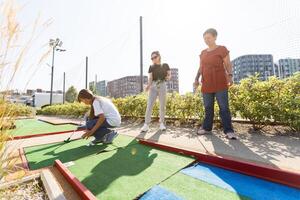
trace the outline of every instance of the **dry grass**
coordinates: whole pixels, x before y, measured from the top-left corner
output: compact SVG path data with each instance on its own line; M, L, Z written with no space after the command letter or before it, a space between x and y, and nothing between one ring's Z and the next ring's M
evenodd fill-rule
M0 190L0 200L6 200L8 199L13 200L26 199L45 200L49 199L43 187L42 183L40 179L34 179L32 181L18 185L15 185L8 188L3 189L5 190Z
M39 36L43 31L39 29L39 25L43 30L50 25L49 20L41 24L39 18L37 18L31 31L27 27L23 27L18 20L18 15L21 11L21 7L12 0L6 0L0 4L0 81L0 90L8 91L11 89L17 74L20 69L24 67L24 60L32 44ZM0 179L11 172L15 170L15 159L10 159L12 152L8 152L6 146L7 140L11 137L7 131L13 124L15 117L15 113L12 107L5 102L5 98L8 94L8 92L3 92L0 95L0 163ZM50 54L50 48L46 48L48 49L42 53L41 57L37 57L37 68L41 65L43 61ZM28 37L25 36L28 35L28 30L30 32ZM25 85L26 88L28 82Z

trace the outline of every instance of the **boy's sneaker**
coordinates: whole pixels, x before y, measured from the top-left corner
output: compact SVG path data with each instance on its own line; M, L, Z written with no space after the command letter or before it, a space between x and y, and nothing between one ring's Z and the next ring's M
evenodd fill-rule
M161 131L165 131L166 130L166 126L162 123L161 123L159 128Z
M213 132L209 131L208 131L204 129L202 127L198 129L197 134L200 135L210 134Z
M229 139L236 140L237 138L236 134L233 132L230 132L226 133L227 138Z
M94 145L93 141L92 141L87 144L85 145L89 147L91 146L94 146L95 144Z
M111 144L114 139L118 136L118 133L116 131L112 131L112 132L107 134L106 137L106 139L102 142L105 144Z
M146 124L145 123L141 129L141 132L147 132L149 130L149 126Z
M87 146L93 146L100 143L104 143L104 142L106 139L105 135L103 138L98 140L96 139L95 139L87 144Z

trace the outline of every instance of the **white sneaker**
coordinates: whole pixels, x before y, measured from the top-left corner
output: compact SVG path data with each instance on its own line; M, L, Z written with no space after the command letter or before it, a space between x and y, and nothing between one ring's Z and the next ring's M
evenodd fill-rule
M94 141L92 141L87 144L85 145L89 147L91 146L94 146L96 144L92 142Z
M141 132L147 132L149 130L149 126L146 124L145 123L141 129Z
M208 131L204 129L202 127L200 128L199 129L197 132L198 135L203 135L212 133L210 132L212 131Z
M233 140L237 139L237 137L235 133L233 132L228 132L226 135L228 139L232 139Z
M161 131L165 131L166 130L166 126L162 123L161 123L159 128Z

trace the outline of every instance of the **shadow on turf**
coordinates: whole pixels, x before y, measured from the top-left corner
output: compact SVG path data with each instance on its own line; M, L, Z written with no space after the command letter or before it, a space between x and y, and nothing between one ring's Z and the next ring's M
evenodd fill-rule
M73 148L56 153L55 151L71 143L57 143L59 144L54 144L41 149L39 149L29 152L26 153L26 155L29 155L36 152L41 151L48 149L54 148L54 149L50 151L45 153L44 155L51 155L52 157L48 159L43 160L39 162L29 161L28 163L30 167L32 170L41 168L49 166L52 166L55 160L58 159L62 162L67 162L72 161L95 154L107 148L109 146L105 144L101 145L89 146L89 147L84 145Z
M91 170L90 175L83 179L81 182L90 189L95 196L99 195L107 189L114 181L123 176L132 176L137 175L152 165L153 162L157 155L156 153L151 153L151 148L132 142L124 147L116 149L114 154L110 157L100 162ZM124 189L122 186L125 187L127 186L122 185L121 188L123 192L127 190L129 191L131 188ZM112 196L122 196L125 194L116 194ZM133 153L132 149L136 149L136 153ZM113 192L119 193L116 188ZM129 147L132 146L132 148Z

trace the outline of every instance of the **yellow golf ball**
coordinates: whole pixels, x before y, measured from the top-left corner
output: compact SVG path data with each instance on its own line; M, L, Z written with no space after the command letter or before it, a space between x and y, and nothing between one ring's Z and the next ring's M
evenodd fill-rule
M138 152L137 151L136 148L132 148L131 150L131 154L134 155Z

